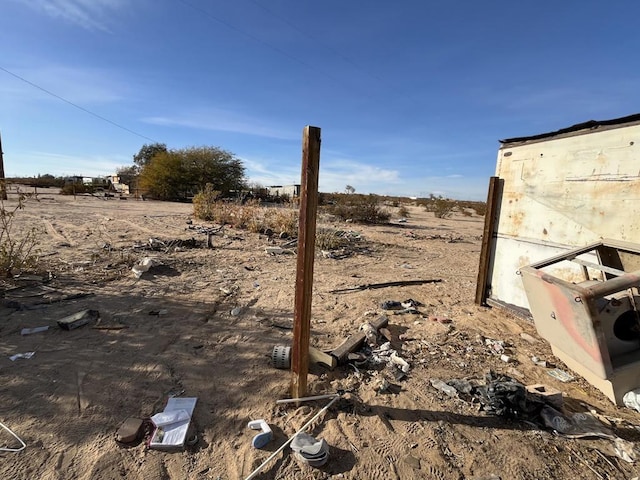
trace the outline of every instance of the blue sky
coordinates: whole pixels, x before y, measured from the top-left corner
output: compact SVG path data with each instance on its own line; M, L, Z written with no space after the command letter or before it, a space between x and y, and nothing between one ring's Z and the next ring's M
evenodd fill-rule
M459 0L347 1L251 0L4 0L0 17L0 127L7 176L30 176L40 173L94 175L111 174L118 166L127 165L143 144L158 141L172 148L215 144L243 159L250 180L266 185L299 183L302 128L310 124L322 128L320 191L342 191L348 183L359 192L423 197L433 193L458 198L483 200L496 162L498 139L541 133L592 119L607 119L640 112L640 67L638 63L640 2L580 0L522 2Z

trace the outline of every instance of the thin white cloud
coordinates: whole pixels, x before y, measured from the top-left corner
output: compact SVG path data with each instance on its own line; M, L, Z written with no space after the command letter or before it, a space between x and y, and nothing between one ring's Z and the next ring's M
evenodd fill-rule
M298 132L290 131L284 128L275 128L268 126L274 123L270 120L256 118L227 110L216 108L211 108L204 110L195 111L169 116L158 116L142 118L143 122L161 126L176 126L204 130L218 131L286 140L293 140L298 138Z
M106 32L110 31L108 26L110 19L114 13L127 5L126 0L16 0L20 3L32 9L41 14L47 15L55 19L61 19L65 21L79 26L88 30L98 30Z

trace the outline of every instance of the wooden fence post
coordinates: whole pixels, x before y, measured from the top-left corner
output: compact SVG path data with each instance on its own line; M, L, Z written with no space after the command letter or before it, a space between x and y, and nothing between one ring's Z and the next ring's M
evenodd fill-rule
M309 360L310 322L311 313L316 224L318 197L318 180L321 136L319 127L306 126L303 131L303 145L298 237L296 280L295 288L293 342L291 360L291 392L292 398L300 398L306 395Z

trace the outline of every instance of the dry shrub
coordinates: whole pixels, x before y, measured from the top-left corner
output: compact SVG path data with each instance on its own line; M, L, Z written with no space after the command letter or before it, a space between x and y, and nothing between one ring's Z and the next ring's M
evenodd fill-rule
M203 192L196 195L193 200L195 217L204 220L232 226L239 229L245 229L255 233L263 231L268 229L279 234L283 233L289 236L297 236L298 213L296 209L272 207L261 207L258 200L253 200L243 205L234 204L218 200L219 192L206 188Z
M287 208L276 208L268 208L265 212L263 223L264 223L264 228L268 228L277 233L284 233L289 236L296 236L298 229L298 212L295 210Z
M398 210L398 215L402 217L409 217L410 215L410 213L407 207L403 205L401 205Z
M436 218L446 218L452 215L454 211L458 209L458 202L454 200L438 196L437 197L432 194L428 199L422 199L419 203L425 207L426 211L433 212Z
M18 274L25 270L37 268L38 263L38 253L37 246L39 242L38 237L42 232L35 227L21 233L15 232L13 223L17 212L23 209L27 195L20 193L17 205L14 207L9 207L0 199L0 275L6 277L10 277L15 274Z
M260 211L259 202L256 200L252 200L243 205L239 205L225 204L230 213L229 214L230 218L228 222L224 222L230 224L239 229L248 229L252 231L258 231L256 226L259 224L258 220L260 216Z
M340 231L334 229L320 228L316 233L315 244L317 249L324 250L335 250L344 247L348 243L346 239L342 236Z
M351 194L349 195L340 195L337 199L336 203L328 207L328 212L344 220L350 220L357 223L386 223L390 219L391 215L388 211L380 207L379 198L375 195L365 195Z
M219 202L217 201L222 192L214 190L212 184L206 184L204 190L195 195L193 199L194 211L194 216L197 218L208 221L215 221L221 223L227 223L225 222L219 222L217 217L220 213Z

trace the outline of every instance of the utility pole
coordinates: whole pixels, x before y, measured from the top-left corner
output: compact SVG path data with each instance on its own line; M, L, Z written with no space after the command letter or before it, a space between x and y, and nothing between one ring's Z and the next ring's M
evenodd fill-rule
M3 156L1 136L0 134L0 200L7 200L7 192L5 176L4 167Z

